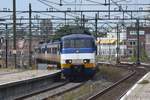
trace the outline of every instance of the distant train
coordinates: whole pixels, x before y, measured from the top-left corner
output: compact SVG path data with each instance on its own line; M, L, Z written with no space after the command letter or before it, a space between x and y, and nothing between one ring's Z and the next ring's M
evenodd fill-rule
M47 61L53 64L57 64L57 67L61 69L63 74L65 77L69 77L82 76L91 77L95 74L96 66L95 58L96 48L95 41L94 37L90 35L80 34L70 34L72 35L68 35L61 38L61 41L57 42L48 43L44 43L40 44L36 49L35 47L36 54L35 56L37 60Z

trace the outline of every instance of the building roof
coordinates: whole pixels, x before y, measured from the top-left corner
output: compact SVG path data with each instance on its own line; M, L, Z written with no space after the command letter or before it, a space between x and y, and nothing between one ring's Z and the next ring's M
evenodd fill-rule
M100 44L112 44L116 42L118 40L116 39L101 39L103 40L98 40L97 43Z

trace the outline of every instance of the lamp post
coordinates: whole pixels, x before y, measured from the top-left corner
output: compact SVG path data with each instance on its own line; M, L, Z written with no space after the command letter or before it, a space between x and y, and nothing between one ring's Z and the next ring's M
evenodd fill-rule
M96 12L95 17L95 27L96 39L98 38L98 33L97 35L98 31L98 25L97 27L98 21L98 14ZM98 55L98 52L96 52L96 55ZM96 49L96 51L97 51L97 50Z
M139 19L135 20L137 21L137 27L136 25L137 29L136 32L137 30L137 57L136 64L139 65L140 65L140 44L139 31L140 30L139 27L140 29L139 24Z
M30 2L29 7L29 67L32 67L32 38L31 25L31 18L32 14L30 13L32 13L31 4Z
M13 0L13 49L14 59L14 63L16 69L17 64L16 51L16 0Z
M112 54L113 46L111 41L113 37L113 36L110 32L109 34L109 44L108 42L109 46L109 52L108 50L109 54L109 63L111 63L112 58Z
M112 35L109 33L108 38L108 47L109 45L108 50L108 61L110 64L111 60L111 48L110 50L111 46L110 48L111 45L110 40Z
M117 56L116 54L117 57L116 62L118 65L120 63L119 54L120 46L120 42L119 44L120 40L119 29L119 25L117 23L117 45L116 52Z
M8 25L7 24L5 25L6 29L6 40L5 38L6 42L6 56L5 54L6 58L6 68L8 68L8 54L7 56L8 50L8 33L7 28L8 30Z

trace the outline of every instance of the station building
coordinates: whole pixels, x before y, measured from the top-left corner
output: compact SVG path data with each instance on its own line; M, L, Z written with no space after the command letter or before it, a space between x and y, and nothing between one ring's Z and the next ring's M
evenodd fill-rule
M139 28L139 32L140 46L140 54L143 55L143 53L147 53L145 54L150 57L150 27L141 27ZM128 27L127 30L127 44L126 42L127 46L127 52L129 56L136 54L137 50L137 31L136 33L137 28L135 27Z
M117 33L115 32L111 32L113 33L107 33L107 37L101 37L97 38L97 54L103 56L109 56L116 57L117 55ZM126 56L127 54L126 55L127 50L126 41L126 34L127 33L123 32L119 34L119 42L118 40L119 44L119 56Z
M129 57L133 55L135 55L136 57L137 51L137 29L134 25L134 27L130 26L132 27L126 27L128 28L124 31L120 33L119 34L119 54L120 56ZM115 32L109 33L108 32L106 37L98 37L97 40L97 54L103 56L113 56L115 57L117 53L117 32L113 31ZM140 27L139 30L140 47L140 55L148 55L146 56L150 57L150 27L146 26L147 27Z

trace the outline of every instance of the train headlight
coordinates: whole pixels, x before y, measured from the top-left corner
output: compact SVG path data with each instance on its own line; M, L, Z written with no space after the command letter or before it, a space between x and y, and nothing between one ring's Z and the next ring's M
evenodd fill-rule
M71 64L72 62L72 60L68 59L70 60L65 60L66 65L67 64Z
M90 63L90 59L85 59L84 58L83 63Z

